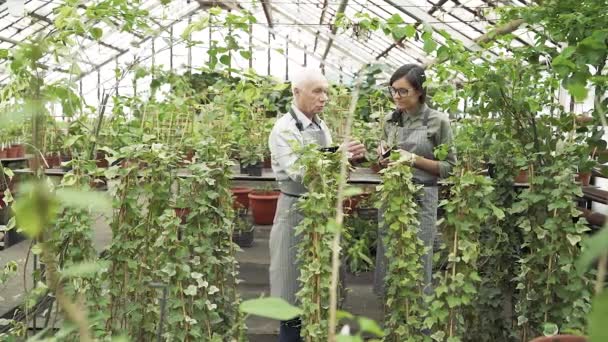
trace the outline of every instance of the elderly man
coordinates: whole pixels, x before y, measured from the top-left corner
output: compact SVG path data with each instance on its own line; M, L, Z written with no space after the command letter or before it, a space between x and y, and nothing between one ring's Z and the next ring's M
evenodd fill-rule
M330 131L318 114L322 112L328 100L329 84L319 69L304 69L292 78L292 91L294 99L291 110L276 121L269 138L269 147L271 152L272 166L281 191L273 226L270 235L270 278L271 296L282 298L292 304L296 305L296 293L299 288L299 269L296 256L298 239L294 230L303 218L296 207L297 199L307 192L306 187L302 182L303 175L301 170L294 166L298 158L291 146L291 142L295 141L302 145L316 144L322 147L328 147L333 143ZM279 342L300 341L300 319L280 323ZM353 160L362 158L365 154L365 147L358 142L353 141L340 147L347 149Z

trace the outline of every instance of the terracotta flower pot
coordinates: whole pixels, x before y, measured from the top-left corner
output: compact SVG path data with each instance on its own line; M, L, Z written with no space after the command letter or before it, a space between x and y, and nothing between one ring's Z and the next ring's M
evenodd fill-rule
M271 159L270 156L266 156L263 161L263 168L264 168L268 169L272 167L271 163Z
M5 149L0 149L0 159L8 158L7 157L7 150Z
M188 215L190 214L191 210L190 208L174 208L177 218L178 216L181 220L181 224L185 224L187 220Z
M343 210L344 214L348 215L358 208L359 202L369 197L371 195L367 193L363 193L363 194L356 195L348 198L343 201Z
M590 184L591 172L579 172L576 176L575 181L576 181L580 182L582 186L589 186Z
M529 342L586 342L587 340L585 337L572 335L556 335L554 336L548 336L538 337Z
M97 151L96 154L96 166L99 168L105 168L109 167L109 165L108 160L105 159L107 155L105 151Z
M253 190L252 188L244 187L236 187L231 189L234 199L233 204L233 208L236 209L241 208L245 208L245 209L249 208L249 201L248 194Z
M18 144L17 146L16 144L17 150L17 156L18 158L22 158L25 157L25 145L23 144Z
M519 171L518 175L514 178L514 182L517 183L528 183L529 178L529 174L528 170L519 170Z
M377 163L375 163L371 165L370 168L374 173L380 173L378 172L384 168L379 164Z
M255 224L262 225L269 225L273 223L274 218L276 210L277 202L280 192L276 191L262 192L256 192L254 191L248 194L249 202L249 207L251 208L253 219Z
M7 158L17 158L18 150L15 146L9 146L11 147L7 147Z

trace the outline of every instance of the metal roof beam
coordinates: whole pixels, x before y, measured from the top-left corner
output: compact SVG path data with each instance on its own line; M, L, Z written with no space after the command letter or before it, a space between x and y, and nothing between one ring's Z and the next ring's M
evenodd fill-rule
M273 22L271 6L271 0L261 0L261 5L269 27L272 28L273 28Z
M377 60L385 56L394 48L403 42L406 38L407 37L403 37L398 41L394 43L393 43L383 51L376 57L376 61ZM448 1L449 0L441 0L436 4L429 10L428 14L431 15ZM420 21L417 23L420 24Z
M322 58L320 67L323 68L325 63L325 61L333 44L334 40L335 39L331 38L328 41ZM345 9L348 4L348 0L342 0L339 6L334 19L337 19L338 15L344 14ZM338 29L336 25L331 25L331 35L335 35Z
M149 35L139 42L140 45L146 42L151 39L155 39L159 37L161 32L166 31L167 28L181 21L182 19L187 17L201 8L200 5L190 10L182 16L173 21L169 24L164 26L159 27L159 35ZM126 53L120 53L107 59L97 66L89 71L78 76L75 80L76 81L80 80L85 76L104 67L104 66L125 54Z

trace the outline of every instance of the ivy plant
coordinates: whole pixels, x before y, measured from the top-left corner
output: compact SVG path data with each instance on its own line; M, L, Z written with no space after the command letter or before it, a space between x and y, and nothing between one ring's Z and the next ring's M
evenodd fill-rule
M417 192L421 189L412 182L412 171L409 166L399 163L381 171L383 183L376 188L380 193L380 210L384 211L380 225L386 227L386 235L383 237L388 261L386 277L384 280L386 288L385 295L386 315L384 324L385 332L384 341L422 341L421 331L426 310L423 299L424 276L421 261L426 252L426 248L418 235L418 205L416 201Z

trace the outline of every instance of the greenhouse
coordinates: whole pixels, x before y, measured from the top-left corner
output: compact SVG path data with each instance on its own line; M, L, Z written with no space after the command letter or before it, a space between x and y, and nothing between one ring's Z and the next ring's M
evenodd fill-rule
M0 341L265 341L508 342L608 342L608 134L608 0L292 0L0 0Z

